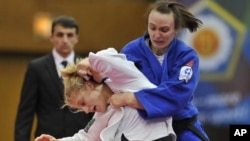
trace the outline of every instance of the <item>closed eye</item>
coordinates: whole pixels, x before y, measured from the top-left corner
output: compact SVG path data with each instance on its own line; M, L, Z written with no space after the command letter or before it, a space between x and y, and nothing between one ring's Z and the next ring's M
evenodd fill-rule
M84 111L78 109L72 108L68 109L73 113L77 113L82 112Z

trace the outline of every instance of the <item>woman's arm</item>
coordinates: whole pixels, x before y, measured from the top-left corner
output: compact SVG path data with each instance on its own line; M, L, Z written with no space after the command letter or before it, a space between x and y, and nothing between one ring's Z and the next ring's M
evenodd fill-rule
M50 135L46 134L43 134L38 137L34 139L36 140L33 141L59 141L57 139Z
M109 98L109 103L115 108L123 107L124 106L128 106L138 109L144 109L144 108L139 102L136 98L134 94L135 93L129 92L122 92L124 93L119 93L111 96L110 100Z

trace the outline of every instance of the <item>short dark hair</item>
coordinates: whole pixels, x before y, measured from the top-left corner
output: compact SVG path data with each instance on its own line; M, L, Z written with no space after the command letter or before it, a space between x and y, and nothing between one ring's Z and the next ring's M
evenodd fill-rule
M63 27L74 28L76 29L76 34L80 33L79 32L79 26L77 22L73 17L65 16L61 16L57 17L53 20L51 29L51 33L55 32L54 31L55 26L58 25L62 25Z

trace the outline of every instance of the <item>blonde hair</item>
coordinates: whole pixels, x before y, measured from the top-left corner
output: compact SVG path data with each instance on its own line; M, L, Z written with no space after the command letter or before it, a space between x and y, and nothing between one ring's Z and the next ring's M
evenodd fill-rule
M70 63L68 64L66 68L61 70L61 74L63 79L64 87L64 101L65 105L62 107L69 106L70 108L70 104L72 99L81 89L85 89L85 84L86 80L79 76L77 72L77 65L81 60L82 59L78 59L76 62L76 64Z

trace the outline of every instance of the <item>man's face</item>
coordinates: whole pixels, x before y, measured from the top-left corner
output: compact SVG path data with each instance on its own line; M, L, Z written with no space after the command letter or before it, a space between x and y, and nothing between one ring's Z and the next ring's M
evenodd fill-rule
M57 52L64 57L66 57L73 51L74 47L78 42L78 34L76 33L76 29L74 28L63 27L62 25L56 25L54 28L54 32L52 34L50 38L51 43L53 44Z

